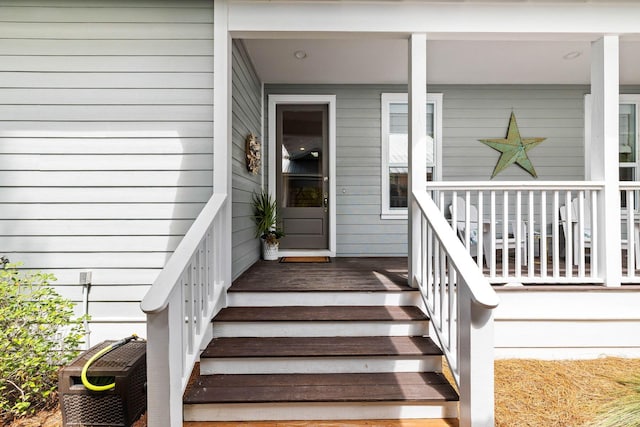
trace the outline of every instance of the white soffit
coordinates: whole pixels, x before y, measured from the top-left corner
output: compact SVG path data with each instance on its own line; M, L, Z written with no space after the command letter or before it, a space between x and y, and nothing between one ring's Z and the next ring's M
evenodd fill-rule
M577 37L570 40L556 41L522 40L434 40L428 41L428 83L433 84L590 84L590 37ZM266 83L317 84L354 84L363 83L394 84L407 82L407 41L402 39L348 38L344 39L279 39L245 40L246 46L261 79ZM623 41L620 45L620 84L640 84L640 41ZM580 52L580 56L571 60L563 57L572 52ZM297 59L293 54L298 51L306 52L306 59Z

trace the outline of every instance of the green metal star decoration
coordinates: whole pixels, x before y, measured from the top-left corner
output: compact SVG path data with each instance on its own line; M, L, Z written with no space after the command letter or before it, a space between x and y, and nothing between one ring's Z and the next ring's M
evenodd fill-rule
M538 178L535 170L527 154L527 152L545 140L547 138L522 138L519 131L514 113L512 112L510 118L506 139L480 139L479 141L489 146L502 153L493 171L491 178L493 179L496 175L504 170L511 164L516 163L535 178Z

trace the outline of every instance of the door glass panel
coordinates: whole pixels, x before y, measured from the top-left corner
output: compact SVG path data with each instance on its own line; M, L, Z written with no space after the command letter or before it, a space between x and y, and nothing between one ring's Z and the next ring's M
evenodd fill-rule
M282 207L321 207L323 200L323 171L322 167L323 149L323 111L283 111L282 136Z

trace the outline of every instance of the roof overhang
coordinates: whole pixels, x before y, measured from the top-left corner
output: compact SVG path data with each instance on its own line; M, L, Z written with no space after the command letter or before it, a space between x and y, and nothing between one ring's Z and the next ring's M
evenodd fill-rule
M519 1L486 2L380 1L322 1L304 2L255 0L251 1L231 1L229 8L229 30L234 37L244 39L249 53L260 76L265 83L332 84L347 83L407 83L407 39L411 33L426 33L428 41L428 83L433 84L589 84L590 64L590 43L607 34L620 34L620 84L640 84L640 31L636 21L640 14L640 2L575 1L571 2ZM303 51L308 55L302 60L295 58L295 51Z

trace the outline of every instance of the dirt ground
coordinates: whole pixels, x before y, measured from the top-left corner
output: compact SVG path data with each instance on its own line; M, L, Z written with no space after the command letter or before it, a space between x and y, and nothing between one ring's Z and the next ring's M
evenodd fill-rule
M46 411L42 411L36 415L31 417L28 417L16 420L6 427L59 427L63 425L62 414L58 408ZM134 423L132 427L147 427L146 418L146 414L143 414L141 418Z

